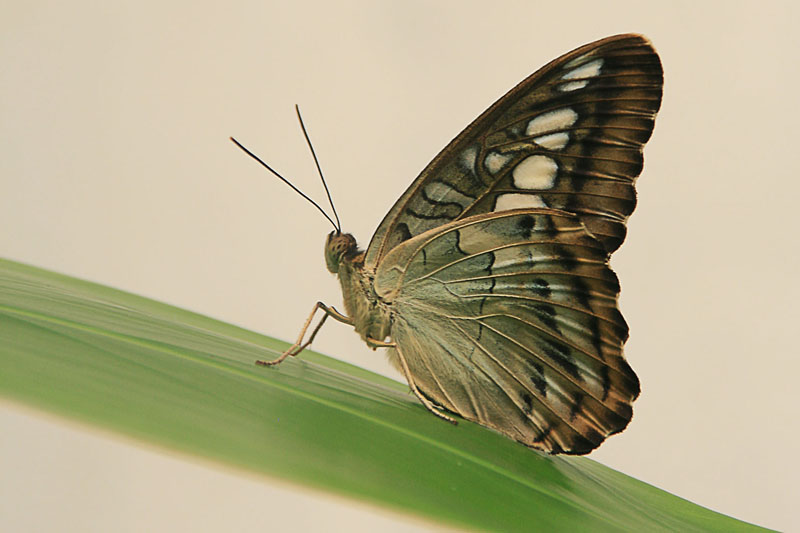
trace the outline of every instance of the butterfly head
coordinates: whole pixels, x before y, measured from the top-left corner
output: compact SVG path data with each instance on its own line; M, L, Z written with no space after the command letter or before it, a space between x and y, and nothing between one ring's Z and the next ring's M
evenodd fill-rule
M325 247L325 257L328 270L332 273L338 273L340 264L343 260L350 259L359 253L356 241L353 235L336 231L332 231L327 237Z

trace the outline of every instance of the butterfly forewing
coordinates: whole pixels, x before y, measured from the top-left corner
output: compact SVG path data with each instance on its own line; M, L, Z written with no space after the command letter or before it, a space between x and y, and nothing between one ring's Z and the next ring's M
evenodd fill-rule
M622 356L622 346L627 337L627 327L615 304L619 288L616 277L607 265L607 251L575 214L545 209L535 209L486 214L450 223L406 241L390 252L375 273L376 294L391 302L395 317L391 333L419 389L435 403L537 448L551 452L587 453L611 434L622 430L631 418L631 403L639 393L638 380Z
M472 123L435 158L396 203L381 223L368 248L365 262L366 268L374 268L390 250L407 239L452 221L479 214L518 208L556 208L577 214L587 229L610 253L618 248L625 236L625 221L635 207L634 179L642 170L642 147L651 134L662 91L662 72L659 58L645 37L621 34L582 47L555 60L519 84Z

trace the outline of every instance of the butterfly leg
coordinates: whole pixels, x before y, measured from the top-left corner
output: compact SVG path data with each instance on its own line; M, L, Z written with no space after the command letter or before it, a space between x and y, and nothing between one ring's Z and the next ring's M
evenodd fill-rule
M336 308L326 306L323 302L318 301L314 306L302 329L296 342L276 359L268 361L260 360L256 361L256 364L262 366L270 366L277 365L290 356L295 356L301 352L312 343L315 337L328 317L330 316L339 321L349 325L353 324L352 319L334 309ZM324 311L323 317L313 330L308 340L303 344L303 339L314 317L320 308Z
M374 350L378 348L395 348L397 345L393 342L389 342L381 341L367 337L365 340L368 346Z
M442 419L455 425L457 425L457 421L451 417L443 413L437 406L421 393L414 382L407 364L401 350L398 346L394 345L402 370L412 391L426 408L435 415Z

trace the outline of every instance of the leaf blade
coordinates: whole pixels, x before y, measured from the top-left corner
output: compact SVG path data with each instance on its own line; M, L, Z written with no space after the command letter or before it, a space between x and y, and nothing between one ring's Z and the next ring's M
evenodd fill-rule
M326 489L437 520L471 528L512 530L547 529L615 529L750 530L753 526L719 515L611 470L585 458L553 457L539 454L479 426L464 421L456 428L435 419L410 397L404 385L309 351L275 369L259 369L252 364L268 350L281 350L285 343L134 295L0 259L0 394L157 444L206 457L252 471Z

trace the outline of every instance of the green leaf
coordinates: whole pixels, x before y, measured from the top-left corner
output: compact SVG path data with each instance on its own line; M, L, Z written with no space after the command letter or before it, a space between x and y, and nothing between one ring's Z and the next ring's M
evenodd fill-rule
M760 529L713 512L609 469L587 458L547 456L531 450L492 431L463 420L456 428L433 417L408 393L407 386L310 351L273 368L255 367L254 360L275 357L287 344L221 322L120 291L0 259L0 394L148 441L254 471L355 497L460 527L497 530L739 531Z

